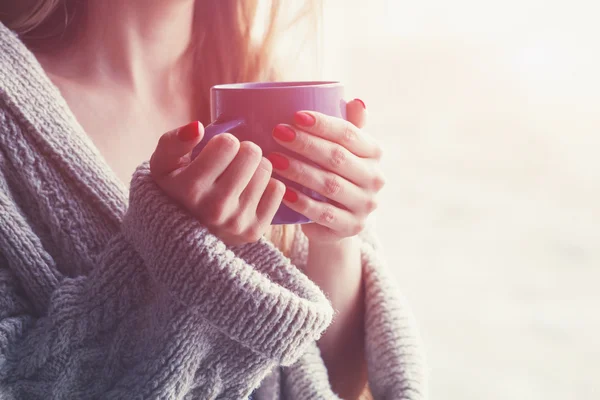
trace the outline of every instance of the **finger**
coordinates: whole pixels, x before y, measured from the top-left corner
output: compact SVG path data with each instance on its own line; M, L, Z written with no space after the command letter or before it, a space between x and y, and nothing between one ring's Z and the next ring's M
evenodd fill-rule
M339 144L332 142L317 136L312 135L300 129L294 128L295 135L292 140L285 141L281 139L275 130L273 135L276 141L284 147L312 161L323 168L335 173L363 188L373 189L381 183L377 181L380 175L377 171L375 162L357 156Z
M211 139L202 150L198 156L182 171L178 178L185 182L196 182L194 183L208 186L213 184L216 180L226 169L236 156L240 147L239 140L229 133L225 133L216 136Z
M329 228L343 236L354 236L361 232L364 228L364 222L348 211L336 207L331 204L314 200L303 194L287 187L283 201L286 206L310 219L314 222Z
M240 196L240 207L243 209L251 210L253 216L256 215L258 205L269 182L272 174L272 166L270 161L266 158L262 158L250 181Z
M227 196L231 196L236 198L240 196L252 178L262 159L262 151L258 145L248 141L241 143L237 154L230 164L220 177L216 180L216 184L220 192Z
M353 183L334 173L321 169L298 160L278 153L272 153L268 157L272 164L275 171L281 176L319 193L323 196L340 204L353 212L366 215L374 211L377 205L373 194L364 190Z
M271 178L257 208L257 213L256 211L257 218L262 227L271 224L274 217L282 202L283 196L286 191L285 186L281 181Z
M152 172L155 177L162 177L188 164L190 160L190 154L194 147L201 141L204 134L204 128L200 122L195 121L186 125L163 134L160 138L150 161L150 167Z
M358 128L362 129L366 126L368 114L365 103L359 99L355 99L347 103L346 108L346 112L347 120Z
M328 116L314 111L302 111L296 113L294 117L295 126L311 134L341 145L357 156L367 158L379 158L381 155L381 149L374 139L370 136L365 134L358 128L350 122L340 118ZM275 126L275 132L279 129L280 137L284 140L282 125ZM288 130L287 137L292 137Z

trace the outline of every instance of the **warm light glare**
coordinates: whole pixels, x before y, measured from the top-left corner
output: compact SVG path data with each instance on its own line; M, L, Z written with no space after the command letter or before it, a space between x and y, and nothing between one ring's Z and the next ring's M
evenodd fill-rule
M567 399L590 400L599 398L598 359L595 349L600 349L600 322L598 286L600 279L600 23L600 3L596 1L518 0L493 1L477 0L373 0L328 0L325 11L325 78L346 81L349 98L360 97L370 110L368 131L377 137L386 148L385 169L390 181L382 196L382 205L377 221L389 262L414 309L423 332L431 370L431 398L451 400L560 400Z

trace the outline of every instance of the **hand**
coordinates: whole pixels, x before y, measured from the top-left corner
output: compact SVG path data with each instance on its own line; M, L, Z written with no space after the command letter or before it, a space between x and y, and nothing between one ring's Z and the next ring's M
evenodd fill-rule
M302 227L309 239L317 239L322 243L337 241L343 238L354 236L363 230L366 218L377 208L376 195L386 183L378 165L382 152L381 147L369 136L363 133L359 128L363 126L366 119L366 112L362 101L355 100L347 104L348 121L311 111L303 111L295 114L295 122L293 126L281 124L274 129L273 136L277 142L286 148L316 163L321 169L295 158L278 153L268 155L277 173L286 178L319 193L332 201L332 203L320 202L287 187L284 202L287 206L316 222Z
M204 127L198 122L194 122L164 134L160 139L150 162L151 174L156 182L168 196L175 200L228 245L237 245L257 241L269 227L275 213L281 203L285 190L285 185L271 177L273 165L262 155L261 148L250 142L239 142L237 138L227 133L218 135L211 139L197 157L191 161L191 151L201 140L204 134Z

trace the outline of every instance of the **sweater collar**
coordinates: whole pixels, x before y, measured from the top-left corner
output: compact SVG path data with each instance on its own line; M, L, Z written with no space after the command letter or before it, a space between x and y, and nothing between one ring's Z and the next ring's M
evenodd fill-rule
M18 38L17 35L0 22L0 107L4 102L19 122L25 134L29 135L39 147L39 156L49 159L80 190L118 227L128 205L127 189L108 165L75 117L57 88L51 81L35 57ZM301 265L305 264L306 239L300 229L295 229L296 234L293 241L291 257Z
M18 38L16 34L0 23L0 98L20 124L24 134L30 135L38 147L40 156L47 158L80 190L115 223L119 223L125 211L127 203L127 190L108 165L76 119L58 89L50 80L35 57Z

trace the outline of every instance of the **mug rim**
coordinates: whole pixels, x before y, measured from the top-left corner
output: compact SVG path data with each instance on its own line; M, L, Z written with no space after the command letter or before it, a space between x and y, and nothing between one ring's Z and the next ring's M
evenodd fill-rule
M270 81L268 82L248 82L229 84L221 84L213 86L211 89L218 90L278 90L298 88L333 88L342 86L341 82L337 81Z

